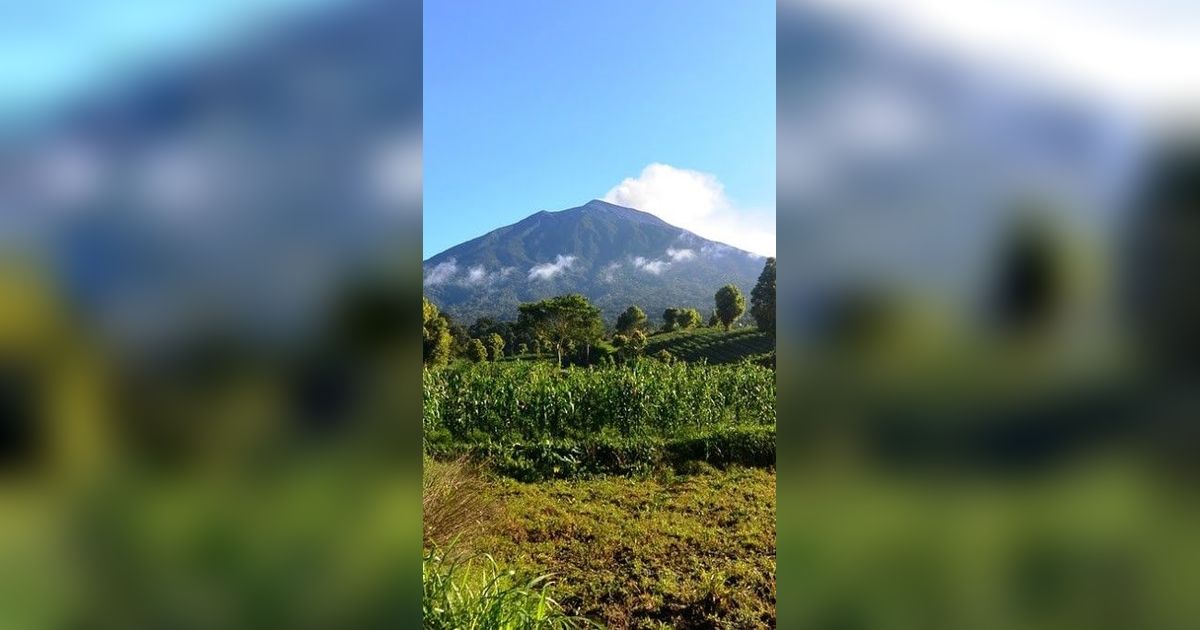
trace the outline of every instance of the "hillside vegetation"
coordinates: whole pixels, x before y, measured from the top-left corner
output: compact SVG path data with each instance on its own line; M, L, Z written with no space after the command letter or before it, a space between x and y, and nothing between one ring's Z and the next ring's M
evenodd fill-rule
M736 363L745 359L757 358L768 354L774 350L775 342L769 335L754 328L738 329L726 332L718 328L704 328L656 334L648 338L645 354L652 355L665 350L678 360L689 362L705 361L710 364Z

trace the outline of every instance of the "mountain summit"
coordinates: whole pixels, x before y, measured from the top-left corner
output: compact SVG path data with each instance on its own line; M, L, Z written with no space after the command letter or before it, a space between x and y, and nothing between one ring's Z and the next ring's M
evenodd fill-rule
M569 293L581 293L601 308L607 321L632 304L640 305L655 320L668 307L695 307L705 314L711 312L715 291L727 283L737 284L748 296L764 263L764 257L704 238L642 211L593 199L584 205L555 212L542 211L441 252L424 262L424 293L441 308L463 322L484 316L508 320L516 317L518 303Z

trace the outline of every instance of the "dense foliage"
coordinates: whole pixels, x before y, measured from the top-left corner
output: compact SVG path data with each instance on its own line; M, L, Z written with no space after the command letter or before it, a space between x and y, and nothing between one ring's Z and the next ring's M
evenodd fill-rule
M719 322L728 330L731 326L745 312L745 299L740 289L736 285L728 284L717 291L714 297L715 303L715 313Z
M702 318L698 310L694 308L683 308L673 307L664 310L663 316L663 331L671 331L699 327L702 322Z
M482 341L478 339L471 339L468 345L467 352L467 357L472 361L477 363L482 362L487 360L487 351L486 347Z
M458 366L424 371L424 428L426 436L445 433L457 439L534 440L593 437L604 433L622 436L672 437L738 424L774 425L775 419L775 382L772 370L750 365L706 366L642 361L632 367L560 370L546 363L524 362Z
M437 307L429 300L423 297L423 359L426 365L443 365L450 360L452 348L452 339L449 322L441 316Z
M520 304L518 326L523 329L532 331L536 337L546 341L555 349L560 363L564 353L569 352L578 346L584 347L586 352L602 338L604 328L599 309L594 306L585 298L578 294L568 294L530 303Z
M627 335L645 325L647 317L644 311L636 305L631 305L617 319L615 328L618 333Z
M774 336L776 329L776 259L770 256L767 260L755 286L751 293L751 316L755 319L758 329Z

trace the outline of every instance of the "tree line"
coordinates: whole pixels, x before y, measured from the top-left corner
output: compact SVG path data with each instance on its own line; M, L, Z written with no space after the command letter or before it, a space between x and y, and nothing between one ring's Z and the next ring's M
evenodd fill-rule
M632 305L619 315L611 331L606 328L599 309L580 294L569 294L519 305L517 322L505 322L484 316L468 327L457 323L428 299L423 297L423 357L426 365L445 365L455 358L464 358L474 362L495 361L507 356L554 354L559 365L569 362L590 364L607 357L624 360L641 354L645 349L648 335L653 334L646 313L638 305ZM773 336L775 332L775 258L768 258L750 297L750 315L759 329ZM714 305L706 325L730 330L746 312L746 298L735 284L727 284L714 293ZM697 308L672 307L662 313L663 324L658 333L700 328L703 324L702 315Z

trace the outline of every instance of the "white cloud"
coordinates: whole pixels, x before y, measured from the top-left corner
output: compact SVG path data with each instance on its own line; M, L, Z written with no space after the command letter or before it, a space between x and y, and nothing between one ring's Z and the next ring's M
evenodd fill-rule
M468 269L466 275L457 282L462 286L475 286L488 285L504 279L510 276L517 269L514 267L505 267L489 273L483 265L476 265Z
M647 263L641 266L641 269L655 275L661 274L666 269L670 267L670 263L665 261L656 260Z
M481 283L487 278L487 274L483 266L475 266L468 269L466 277L463 282L465 285L472 285Z
M599 276L603 282L610 283L614 281L616 271L621 267L621 263L617 262L613 262L603 268Z
M650 260L640 256L632 258L632 263L634 267L652 274L658 275L670 267L671 263L664 260Z
M681 249L667 248L667 255L675 262L680 262L692 259L695 257L694 251L690 249Z
M437 264L425 274L424 285L429 286L444 283L450 280L458 272L458 267L454 259Z
M910 0L901 4L884 0L789 0L782 11L813 5L852 15L869 24L882 26L888 33L950 56L1012 69L1053 82L1064 87L1124 103L1150 111L1194 107L1200 97L1200 78L1186 61L1200 57L1200 12L1183 2L1047 2L1043 0Z
M714 175L655 162L645 167L637 178L627 178L610 190L604 197L605 201L649 212L674 225L691 231L703 237L727 243L746 250L774 256L775 248L775 210L757 210L737 207L727 196L723 185Z
M565 270L570 268L576 258L575 256L570 256L558 255L555 262L537 264L530 268L528 278L530 280L538 279L541 280L546 280L551 278Z

